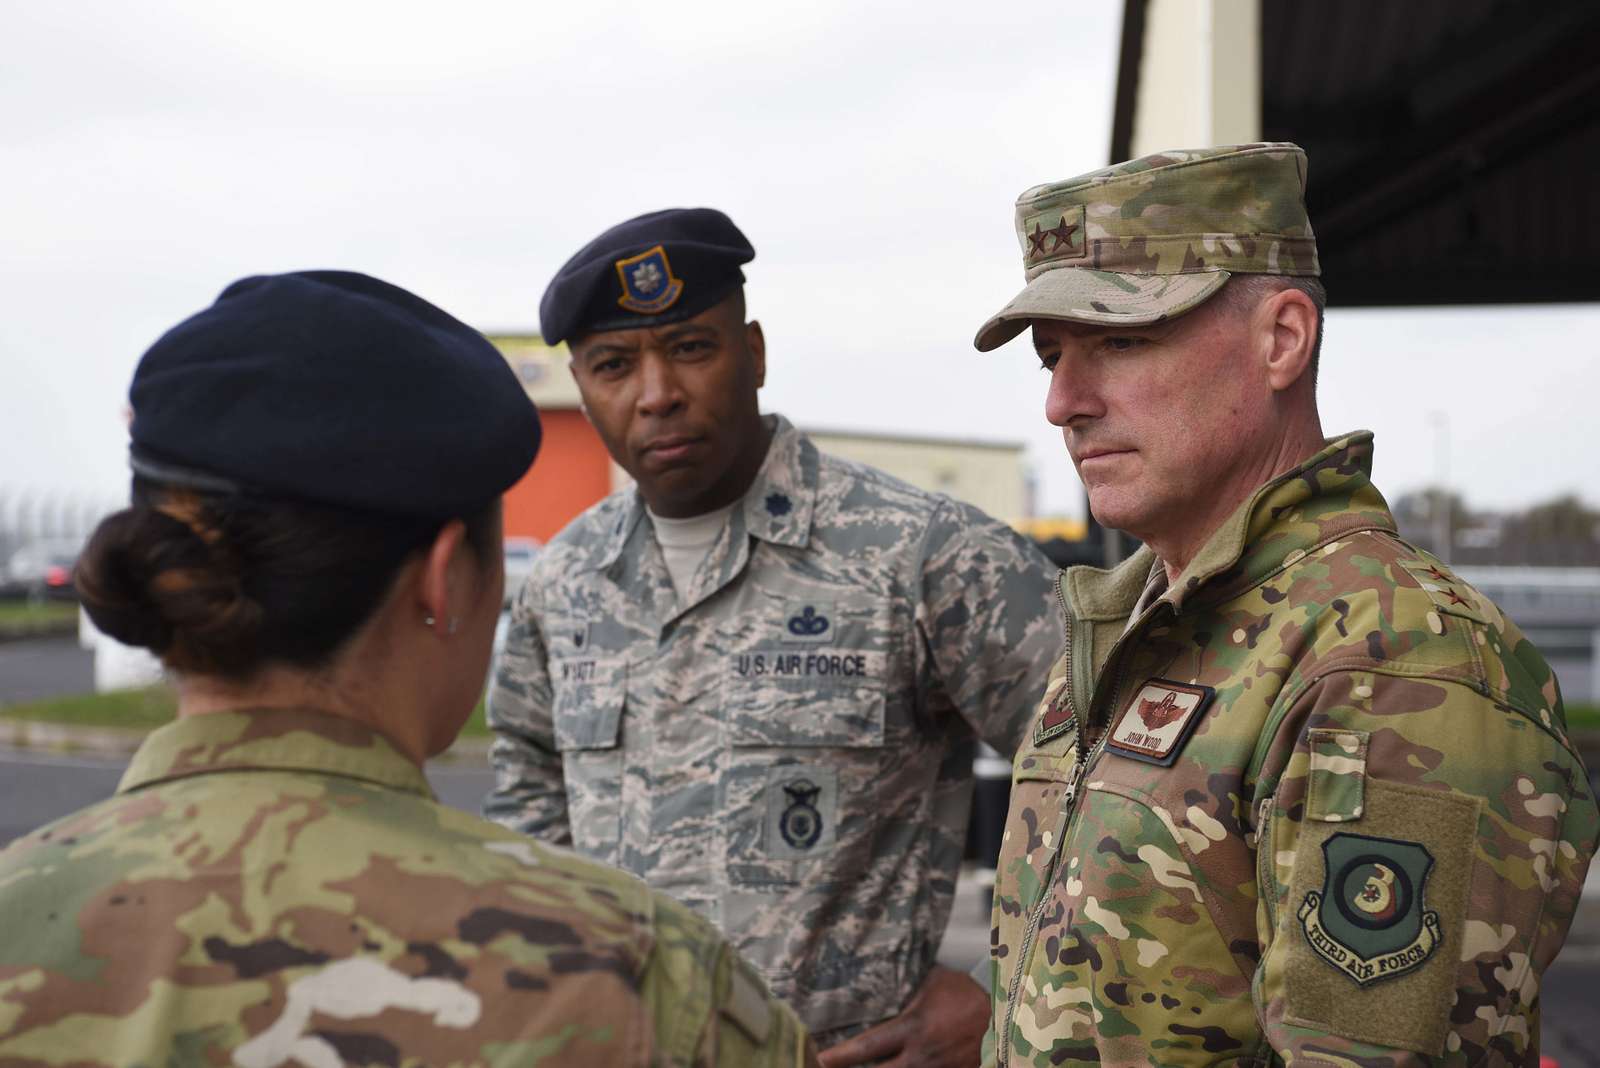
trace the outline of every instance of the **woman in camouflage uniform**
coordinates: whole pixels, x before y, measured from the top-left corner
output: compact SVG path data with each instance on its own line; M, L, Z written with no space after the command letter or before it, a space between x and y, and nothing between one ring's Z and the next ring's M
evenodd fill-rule
M812 1058L800 1026L708 925L634 879L437 804L421 765L450 744L482 690L503 590L498 496L525 472L538 448L538 416L495 349L469 328L408 293L360 274L309 272L244 280L160 340L143 358L132 384L133 505L103 522L81 560L78 583L91 618L113 637L157 652L178 680L179 718L144 741L114 797L21 839L0 856L0 1062L8 1065L222 1063L263 1068L292 1064L799 1064Z

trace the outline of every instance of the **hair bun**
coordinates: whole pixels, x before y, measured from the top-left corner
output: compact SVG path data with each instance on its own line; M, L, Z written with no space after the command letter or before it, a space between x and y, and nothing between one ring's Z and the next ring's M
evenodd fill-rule
M151 649L176 671L235 672L262 620L262 609L244 591L238 569L230 559L221 530L206 524L199 508L184 509L183 519L159 508L137 505L108 517L95 532L80 558L75 581L87 612L97 627L123 644Z

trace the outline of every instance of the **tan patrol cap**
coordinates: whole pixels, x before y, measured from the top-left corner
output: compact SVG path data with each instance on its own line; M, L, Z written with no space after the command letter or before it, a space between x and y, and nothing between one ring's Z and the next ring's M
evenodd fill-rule
M1306 156L1296 144L1281 142L1162 152L1024 192L1016 203L1016 228L1024 259L1026 288L978 330L974 346L987 352L1011 340L1037 318L1105 325L1144 325L1188 312L1216 293L1233 272L1316 277L1320 273L1314 237L1305 208Z

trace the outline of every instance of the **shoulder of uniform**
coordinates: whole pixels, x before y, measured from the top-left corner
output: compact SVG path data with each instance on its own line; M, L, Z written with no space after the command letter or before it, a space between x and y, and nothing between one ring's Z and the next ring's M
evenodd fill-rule
M818 449L818 497L841 502L850 501L853 509L857 500L864 495L872 502L887 507L926 512L943 504L953 503L947 495L922 489L873 466L824 452Z
M575 517L546 543L545 551L568 549L587 549L592 546L597 538L604 538L610 535L616 522L632 505L635 493L631 486L614 491L594 504Z
M583 940L633 944L641 960L653 938L656 915L653 894L637 876L581 856L567 848L540 842L473 816L442 807L441 828L454 837L458 856L466 870L476 867L501 880L538 890L538 900L570 916L566 921Z
M1487 699L1517 710L1559 736L1564 735L1554 674L1535 647L1493 602L1437 558L1389 531L1370 530L1354 533L1313 550L1251 594L1264 600L1288 600L1311 568L1322 571L1316 581L1331 592L1325 601L1296 602L1302 609L1315 612L1315 646L1319 659L1375 668L1384 673L1460 682Z

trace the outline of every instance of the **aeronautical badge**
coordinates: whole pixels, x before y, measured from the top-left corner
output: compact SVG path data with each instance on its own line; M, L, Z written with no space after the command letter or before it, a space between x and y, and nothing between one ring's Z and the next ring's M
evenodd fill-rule
M1325 874L1322 890L1308 892L1297 914L1309 944L1322 958L1361 986L1402 975L1423 965L1443 940L1437 913L1424 908L1424 886L1434 861L1428 851L1418 843L1338 832L1323 843Z
M1107 743L1107 750L1129 758L1163 766L1171 766L1216 694L1211 687L1180 683L1153 677L1146 681L1114 727Z
M779 820L779 830L784 840L791 848L804 850L813 847L820 837L823 827L822 815L815 803L822 789L809 780L802 778L783 783L782 788L789 801Z
M617 303L625 309L640 314L657 314L672 306L682 294L683 282L673 276L671 267L663 246L657 245L642 254L616 261L615 266L622 286L622 294Z

